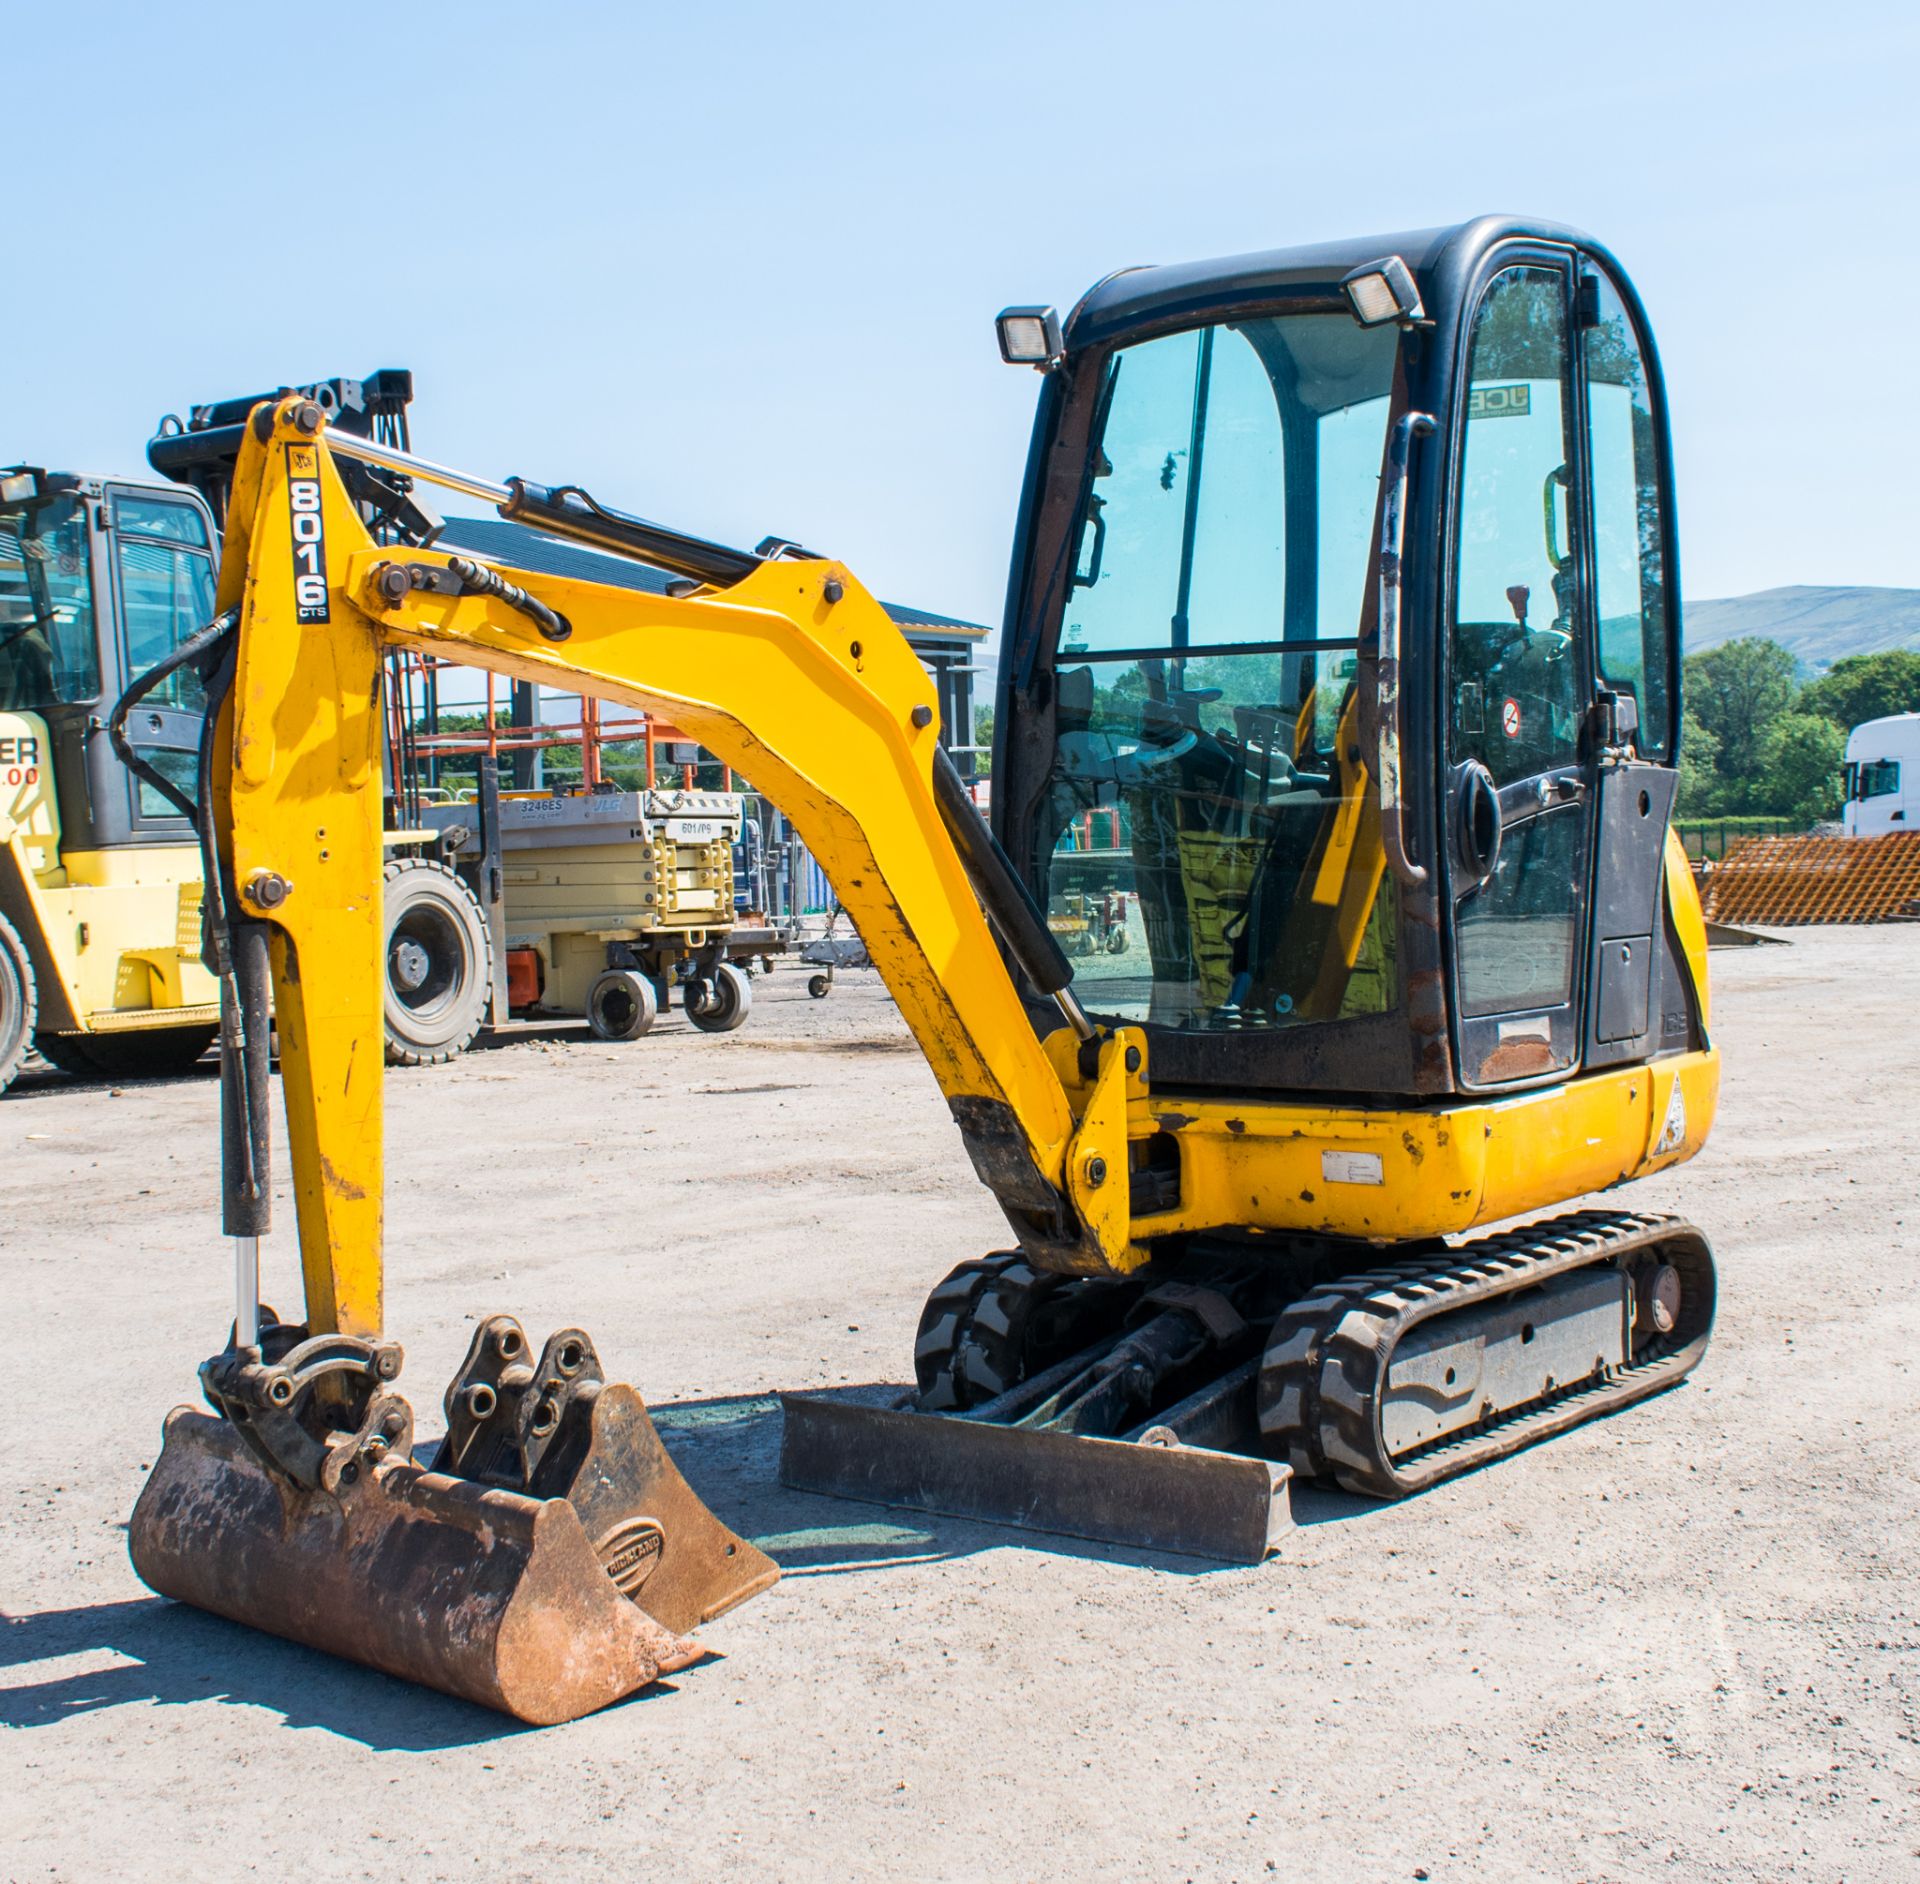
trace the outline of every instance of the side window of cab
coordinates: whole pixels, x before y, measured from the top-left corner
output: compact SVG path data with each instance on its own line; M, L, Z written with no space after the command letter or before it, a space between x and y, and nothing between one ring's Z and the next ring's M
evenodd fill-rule
M147 671L212 619L215 571L204 518L193 504L121 492L113 497L114 531L121 599L127 675L131 678ZM199 711L205 702L198 676L185 670L172 676L149 698L188 711Z
M1636 739L1642 758L1669 764L1674 755L1671 685L1674 615L1664 548L1666 536L1657 416L1646 351L1622 296L1605 274L1589 263L1584 272L1581 346L1592 501L1597 666L1604 685L1635 700L1638 724Z
M113 495L113 551L119 596L124 673L129 681L148 671L213 618L216 577L213 549L204 515L195 504L154 493L121 491ZM190 799L197 792L198 751L205 700L201 677L189 667L173 673L145 698L130 727L134 751ZM181 821L179 810L143 778L133 781L136 828L168 828Z

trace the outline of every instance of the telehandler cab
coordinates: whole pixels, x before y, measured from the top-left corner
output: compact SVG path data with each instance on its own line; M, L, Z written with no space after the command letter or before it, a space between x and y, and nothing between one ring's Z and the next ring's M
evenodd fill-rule
M219 995L200 955L201 860L192 825L173 802L123 768L110 742L104 714L124 687L205 622L214 592L214 531L205 504L188 492L17 465L0 470L0 1093L16 1077L29 1046L69 1072L121 1079L185 1071L216 1038ZM199 676L184 669L149 694L126 735L161 774L191 784L200 727Z
M1680 720L1678 589L1664 393L1639 300L1604 248L1551 225L1487 218L1459 228L1110 276L1062 324L1045 308L1003 314L1001 351L1043 372L1001 656L991 832L939 748L930 679L846 568L772 538L749 554L612 511L578 488L490 483L336 431L299 396L255 409L234 488L214 623L192 647L214 705L200 783L212 950L224 990L227 1229L236 1239L236 1327L201 1373L214 1416L178 1408L130 1529L134 1564L153 1589L541 1722L578 1716L690 1658L685 1632L770 1583L775 1566L710 1515L673 1469L634 1390L605 1383L586 1334L562 1329L538 1356L509 1317L486 1319L445 1398L446 1437L419 1449L382 1317L379 682L384 651L412 647L664 713L786 810L854 918L1013 1233L1009 1252L962 1263L927 1301L908 1405L789 1401L783 1473L792 1483L1143 1544L1257 1559L1296 1471L1393 1498L1677 1382L1705 1349L1716 1287L1706 1238L1679 1219L1590 1209L1458 1242L1688 1158L1706 1138L1717 1091L1700 908L1669 826ZM675 592L658 597L371 541L337 473L345 459L454 487L528 522L671 570ZM276 1004L307 1301L293 1324L261 1309L268 981ZM1046 920L1083 886L1087 829L1105 832L1136 936L1071 968Z

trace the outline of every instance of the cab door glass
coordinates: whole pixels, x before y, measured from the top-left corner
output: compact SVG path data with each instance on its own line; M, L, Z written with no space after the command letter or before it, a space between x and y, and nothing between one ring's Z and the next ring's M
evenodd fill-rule
M137 679L210 621L214 613L215 574L200 514L190 506L123 496L115 499L115 535L127 676ZM146 696L128 726L136 752L190 798L196 791L199 722L205 703L201 678L190 668L182 668ZM137 782L137 813L144 818L178 818L180 812L143 779Z
M1568 368L1563 278L1558 271L1520 266L1497 275L1476 316L1467 407L1453 637L1455 755L1481 761L1501 786L1572 760L1578 744L1578 684L1572 625L1575 577L1571 554L1565 415Z
M117 532L120 582L129 679L139 677L212 620L215 572L207 553L127 534ZM169 676L148 699L195 712L205 703L200 678L188 667Z
M1572 1014L1588 859L1588 813L1580 773L1580 730L1586 695L1575 647L1577 590L1567 424L1570 394L1566 275L1554 267L1517 265L1496 275L1475 316L1466 400L1451 634L1452 754L1456 777L1477 761L1499 794L1504 830L1492 871L1481 881L1456 885L1455 934L1461 1010L1465 1017L1526 1016L1463 1031L1463 1060L1471 1082L1494 1083L1562 1070L1578 1053Z
M1598 667L1609 687L1636 698L1638 722L1637 744L1642 757L1666 763L1672 754L1669 690L1670 634L1655 423L1644 359L1625 307L1613 285L1601 276L1587 277L1597 292L1597 319L1582 333L1592 488Z

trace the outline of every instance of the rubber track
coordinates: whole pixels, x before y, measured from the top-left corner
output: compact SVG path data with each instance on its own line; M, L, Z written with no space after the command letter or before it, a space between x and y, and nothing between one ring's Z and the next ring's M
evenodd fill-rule
M958 1411L998 1395L1019 1380L1021 1327L1010 1313L1010 1295L1034 1287L1041 1279L1018 1252L1003 1252L962 1263L933 1290L923 1310L914 1352L922 1408L931 1411Z
M1261 1429L1301 1477L1331 1477L1348 1490L1388 1500L1407 1495L1675 1384L1697 1364L1712 1328L1715 1282L1711 1253L1703 1233L1677 1216L1584 1211L1462 1246L1429 1248L1417 1256L1331 1282L1285 1310L1275 1323L1262 1368L1259 1399ZM1628 1364L1568 1386L1397 1458L1389 1458L1380 1429L1381 1400L1394 1349L1409 1329L1433 1316L1486 1302L1563 1273L1655 1250L1682 1272L1682 1320L1672 1333L1643 1343Z

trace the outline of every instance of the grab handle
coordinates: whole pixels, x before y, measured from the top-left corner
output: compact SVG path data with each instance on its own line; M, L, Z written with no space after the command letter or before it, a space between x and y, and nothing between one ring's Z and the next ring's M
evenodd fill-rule
M1378 585L1372 699L1375 740L1375 774L1379 794L1382 846L1393 875L1407 888L1418 888L1427 880L1427 870L1412 859L1406 844L1406 812L1401 789L1400 662L1400 622L1406 486L1413 439L1431 434L1436 426L1431 414L1410 410L1397 421L1390 437L1385 474L1378 553Z

